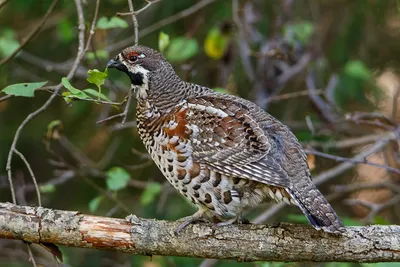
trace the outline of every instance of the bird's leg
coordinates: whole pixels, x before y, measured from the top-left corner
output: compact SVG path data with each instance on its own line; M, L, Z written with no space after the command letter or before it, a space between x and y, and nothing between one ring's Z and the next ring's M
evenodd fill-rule
M236 223L236 222L240 224L244 223L248 223L248 220L247 220L243 218L241 212L234 217L228 220L224 221L214 224L215 227L219 227L229 225Z
M178 220L178 221L182 221L182 222L178 227L176 231L176 234L178 234L185 228L190 224L200 221L205 221L206 219L204 216L204 211L200 209L197 212L190 216L184 217Z

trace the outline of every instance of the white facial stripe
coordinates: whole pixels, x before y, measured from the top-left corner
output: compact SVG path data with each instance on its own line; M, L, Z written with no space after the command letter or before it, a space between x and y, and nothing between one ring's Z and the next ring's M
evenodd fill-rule
M133 73L141 73L143 76L143 84L140 86L134 86L137 98L144 99L148 98L147 97L148 83L149 80L148 77L149 70L148 70L144 68L140 65L134 65L130 67L130 71Z

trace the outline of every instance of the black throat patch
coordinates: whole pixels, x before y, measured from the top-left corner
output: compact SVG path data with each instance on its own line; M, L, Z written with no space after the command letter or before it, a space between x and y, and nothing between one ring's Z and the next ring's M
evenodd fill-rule
M133 73L129 72L128 68L124 65L122 64L120 64L114 67L121 71L125 73L129 76L130 79L132 84L135 85L140 86L144 84L144 78L143 73Z
M140 86L144 84L144 78L143 73L128 73L128 75L130 79L132 84L135 85Z

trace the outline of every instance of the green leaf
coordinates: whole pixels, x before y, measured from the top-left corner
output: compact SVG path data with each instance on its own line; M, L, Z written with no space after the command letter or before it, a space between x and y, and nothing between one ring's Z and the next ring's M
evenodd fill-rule
M161 52L163 52L167 46L168 46L170 42L170 38L169 35L163 32L160 32L159 35L158 44L160 53Z
M56 187L52 184L45 184L47 185L43 185L39 186L39 189L41 193L51 193L56 191Z
M88 70L88 74L89 76L87 79L87 81L91 83L96 85L98 88L98 99L100 99L102 94L101 91L101 86L104 84L105 80L108 76L108 69L106 68L104 72L102 72L96 69L90 70Z
M0 37L0 56L5 58L6 57L10 55L18 48L20 44L19 43L16 39L15 36L15 32L11 29L7 28L1 32Z
M353 60L355 61L348 61L345 66L344 69L345 73L349 75L350 76L361 79L362 80L370 80L372 76L372 73L368 68L363 62L358 60Z
M97 210L100 204L103 199L103 196L98 196L96 197L91 200L90 201L88 205L89 207L90 212L93 213Z
M77 94L78 94L82 91L72 86L68 79L65 77L63 77L61 81L62 81L62 85L71 92L72 95Z
M184 61L191 58L197 54L199 50L199 48L198 44L196 40L184 37L179 37L174 39L170 42L170 43L166 51L165 55L168 60L177 62Z
M114 16L109 19L106 17L102 17L98 20L97 24L97 28L100 29L120 28L126 28L128 27L128 23L124 20L119 17Z
M161 188L162 186L158 183L149 183L146 188L142 194L140 201L143 206L145 206L151 203L157 195L161 192Z
M96 69L92 69L94 70L88 70L88 74L89 76L87 79L88 82L96 85L99 89L100 90L102 85L104 84L105 80L108 76L107 69L103 72L100 71Z
M107 181L106 179L107 188L112 191L117 191L122 189L126 187L130 179L130 174L124 169L120 167L112 167L107 173Z
M9 95L21 96L26 97L34 97L34 92L35 90L40 88L45 85L47 81L43 82L27 83L22 83L10 85L4 88L4 89L0 91L3 92Z
M69 80L65 77L62 78L62 83L64 87L70 91L71 92L63 92L62 95L64 99L67 103L69 103L74 99L83 99L81 100L87 99L91 99L85 92L74 87L70 84Z
M83 90L83 91L88 94L94 96L94 97L102 99L106 101L111 102L111 100L106 96L100 92L90 88L86 89Z

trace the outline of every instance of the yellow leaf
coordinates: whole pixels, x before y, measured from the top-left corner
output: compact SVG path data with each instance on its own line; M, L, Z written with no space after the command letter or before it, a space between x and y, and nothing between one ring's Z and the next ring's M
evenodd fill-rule
M315 169L316 165L315 164L315 155L311 154L308 154L307 157L307 161L309 168L311 171Z
M225 53L228 46L229 41L229 37L226 36L222 33L221 33L219 29L215 27L211 29L207 35L207 36L204 43L204 49L207 56L213 59L219 59L223 57Z

